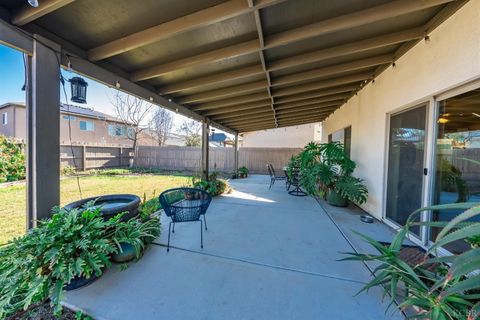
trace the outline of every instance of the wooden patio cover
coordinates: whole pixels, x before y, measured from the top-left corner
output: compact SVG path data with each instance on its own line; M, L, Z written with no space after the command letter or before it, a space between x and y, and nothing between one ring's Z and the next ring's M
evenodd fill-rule
M172 110L200 120L206 120L221 129L235 133L316 122L326 118L388 67L394 67L396 60L419 41L427 40L430 32L468 1L462 0L334 0L194 0L39 0L39 8L29 6L26 0L0 0L0 18L30 33L36 33L62 46L62 65L71 64L73 69L111 85L117 84L102 78L102 69L117 75L121 88L133 94L147 98Z

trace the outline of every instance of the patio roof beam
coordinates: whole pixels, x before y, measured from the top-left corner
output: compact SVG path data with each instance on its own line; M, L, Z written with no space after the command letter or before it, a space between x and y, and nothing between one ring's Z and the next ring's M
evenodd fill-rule
M279 123L284 124L289 124L298 123L303 121L308 122L314 122L321 121L325 118L326 118L328 114L324 113L317 113L319 114L314 114L302 117L289 118L279 119Z
M38 7L34 7L26 4L19 10L15 13L13 15L11 19L12 23L18 26L22 26L35 20L54 11L59 9L75 1L76 0L41 0Z
M226 122L224 123L228 123L230 125L235 126L248 124L267 123L271 123L275 124L275 120L272 113L272 115L254 120L239 120Z
M295 102L279 105L277 105L276 109L277 111L301 107L303 106L314 105L321 103L330 103L338 101L343 101L348 98L352 94L337 94L339 95L334 95L317 98L303 100L301 101Z
M217 121L224 122L242 120L253 120L261 118L267 116L271 116L273 113L271 109L263 109L256 112L250 112L247 114L242 115L232 116L225 118L213 118Z
M324 89L328 88L361 81L366 81L372 78L372 73L366 72L332 79L325 80L293 86L283 88L275 89L273 93L274 97L278 97L287 96L319 89Z
M247 113L240 111L236 112L232 112L225 114L221 114L216 116L212 116L211 119L217 121L221 121L227 119L240 118L254 116L258 114L270 112L272 112L268 105L267 106L256 109L252 109L247 112L249 113Z
M354 90L358 89L360 85L358 84L351 84L342 86L319 90L315 91L311 91L289 96L280 97L276 98L276 104L280 106L280 105L292 102L298 102L309 99L329 96L337 94L345 94L345 95L349 94Z
M401 43L417 39L423 39L425 35L424 28L421 27L375 37L367 39L318 50L311 52L281 59L270 62L268 66L269 71L274 71L305 64L321 61L332 58L370 50Z
M455 0L425 0L421 1L415 0L397 0L385 4L333 18L290 30L267 37L265 41L265 47L268 49L291 43L297 41L317 36L357 27L375 22L418 11L450 2Z
M31 36L28 35L22 32L10 24L1 19L0 20L0 43L18 50L31 56L33 52L33 42Z
M260 47L258 39L238 44L206 52L201 54L170 62L160 65L140 70L132 73L130 79L135 82L154 78L177 70L201 64L205 64L240 56L258 51Z
M255 101L256 102L244 103L236 105L232 105L227 108L220 108L214 109L204 112L201 113L202 115L207 116L212 116L222 114L226 114L237 111L241 111L245 110L254 109L262 107L269 107L270 105L270 101L267 97L263 100Z
M289 114L278 114L278 118L279 122L285 122L294 121L297 119L306 118L310 118L318 116L328 115L331 111L335 110L337 108L330 108L328 109L321 109L314 111L316 110L309 111L307 114L305 111L301 111L297 113Z
M201 10L163 23L115 40L97 47L93 48L88 51L88 58L92 61L98 61L145 46L182 33L219 22L262 8L282 2L283 0L265 0L252 7L249 6L245 0L231 0L212 7Z
M271 77L269 72L267 69L264 51L265 45L265 40L263 32L261 19L259 10L254 10L254 16L258 38L260 42L260 46L259 55L262 67L263 71L264 70L268 85L267 90L269 96L271 101L271 105L270 106L273 112L274 119L276 124L277 123L275 115L274 98L273 98L271 89L272 83ZM253 8L253 0L248 0L249 6Z
M404 14L421 10L450 2L455 0L397 0L386 4L334 18L276 34L266 37L265 42L265 49L269 49L305 39L354 27L371 23ZM261 44L257 41L249 41L239 44L168 63L162 65L146 68L133 73L131 78L134 82L157 77L166 73L198 64L210 63L221 60L251 53L262 50Z
M398 32L355 42L328 48L273 61L267 64L267 69L269 72L309 63L321 61L331 58L369 50L417 39L423 39L425 34L423 28L417 28L404 31ZM262 66L258 65L251 66L226 72L202 77L163 87L159 90L161 94L173 93L189 89L221 82L243 78L260 74L264 72Z
M359 71L371 67L375 67L381 65L387 65L392 64L394 60L394 56L390 54L389 54L368 58L346 63L329 66L308 71L296 73L279 77L273 80L272 86L276 86L289 84L319 78L325 77L352 71Z
M226 72L211 75L197 78L170 85L165 86L160 88L159 93L164 94L168 94L190 89L222 82L230 80L234 80L246 77L258 75L264 73L262 66L258 65L251 66Z
M300 108L289 109L285 110L278 110L277 114L280 118L280 116L289 115L293 116L296 114L310 114L311 112L315 112L321 110L334 110L336 109L343 104L343 100L339 102L334 102L330 104L324 104L312 105Z
M262 91L263 89L268 88L268 84L267 80L262 80L258 81L224 88L191 95L183 97L176 99L179 103L195 103L213 101L222 98L236 96L240 96L246 93Z
M204 111L219 108L231 107L235 105L248 103L250 102L254 102L266 99L270 99L268 93L264 92L260 93L252 94L232 98L214 101L207 104L200 105L192 108L195 111Z

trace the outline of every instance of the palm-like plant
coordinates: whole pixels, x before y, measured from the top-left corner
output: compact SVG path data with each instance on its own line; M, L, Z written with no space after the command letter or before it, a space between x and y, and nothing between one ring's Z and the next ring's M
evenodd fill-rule
M345 154L343 146L340 142L334 142L322 144L311 142L304 149L300 154L292 159L289 168L296 166L300 171L300 182L303 188L310 194L323 196L332 191L337 193L342 197L353 202L360 204L366 202L368 191L362 180L351 176L356 166L354 162Z

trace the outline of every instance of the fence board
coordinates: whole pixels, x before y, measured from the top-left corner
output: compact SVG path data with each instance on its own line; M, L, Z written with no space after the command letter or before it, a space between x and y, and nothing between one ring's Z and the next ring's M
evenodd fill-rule
M167 170L190 171L201 172L201 148L197 147L179 147L169 146L165 147L151 146L140 146L138 152L136 166L147 168L157 168ZM291 156L300 152L302 148L239 148L239 166L245 166L249 169L251 173L267 173L266 168L266 163L272 163L274 167L279 170L289 162ZM210 170L214 170L222 172L233 172L234 160L233 148L226 148L218 147L216 148L210 148L209 159Z

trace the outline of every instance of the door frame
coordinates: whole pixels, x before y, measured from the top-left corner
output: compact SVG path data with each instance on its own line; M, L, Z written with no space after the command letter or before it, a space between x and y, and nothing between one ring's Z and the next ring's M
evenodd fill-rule
M422 207L428 205L431 192L430 191L432 186L431 182L434 179L431 179L433 155L429 153L432 146L430 140L434 136L431 129L436 126L431 125L432 120L431 115L436 108L432 107L433 98L421 100L416 102L389 112L386 115L385 146L383 182L382 221L396 231L398 231L402 226L387 217L387 211L386 213L387 203L388 173L391 120L392 117L420 107L425 107L426 118L425 121L425 143L423 165L428 171L428 175L422 175L422 188L421 203ZM426 247L428 239L428 227L424 226L420 226L420 231L418 236L410 232L407 236L409 240L422 247ZM424 221L429 218L429 212L423 212L420 217L420 221Z

